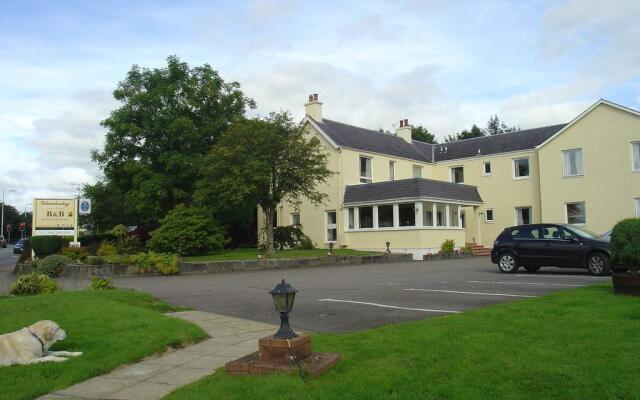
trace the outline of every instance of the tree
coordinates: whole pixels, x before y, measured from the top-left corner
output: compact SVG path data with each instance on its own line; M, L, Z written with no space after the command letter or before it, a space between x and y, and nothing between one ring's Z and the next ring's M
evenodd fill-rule
M3 235L8 242L10 237L12 243L21 238L21 233L19 227L20 223L25 223L25 231L24 233L25 237L31 235L32 214L31 212L21 213L12 205L6 204L4 207L4 226L1 227L0 231L0 235ZM11 225L11 232L9 233L6 228L7 225ZM3 205L0 201L0 207Z
M205 159L196 199L200 201L213 200L231 205L241 205L252 201L259 205L265 216L265 246L267 254L272 254L274 249L272 220L278 204L286 200L293 204L301 198L306 198L314 204L322 204L327 195L317 190L319 184L325 182L334 173L327 168L327 156L319 140L315 137L306 136L302 127L295 123L288 112L272 113L265 119L256 118L238 122L224 134Z
M457 134L449 135L445 138L445 142L450 142L467 139L485 136L485 133L475 124L473 124L470 130L464 130Z
M487 134L492 135L508 133L516 132L520 130L520 128L516 126L510 126L512 127L507 126L504 122L500 121L500 120L496 113L494 116L490 116L489 121L488 119L486 130Z
M104 193L106 189L116 191L119 201L115 204L110 201L95 203L95 212L102 213L101 207L108 207L112 217L109 225L124 222L114 216L124 212L130 220L127 225L157 222L178 204L191 202L195 189L195 177L201 169L204 157L222 134L234 124L242 120L247 109L256 107L254 101L244 95L238 82L225 82L209 64L192 68L175 56L169 56L165 67L152 69L142 68L135 65L130 69L125 79L119 83L113 94L115 99L122 104L100 123L107 130L104 149L92 151L92 157L99 165L104 175L104 181L87 190Z
M430 133L427 128L419 125L412 127L411 131L412 139L426 143L437 144L437 141L434 134Z

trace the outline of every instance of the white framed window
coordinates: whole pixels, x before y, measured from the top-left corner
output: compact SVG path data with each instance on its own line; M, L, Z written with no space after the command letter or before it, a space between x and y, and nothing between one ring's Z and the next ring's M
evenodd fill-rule
M371 158L369 157L360 156L360 182L363 183L371 183L372 181L372 177Z
M389 161L389 180L391 181L395 180L395 170L396 162L394 161Z
M415 203L398 203L399 226L403 227L416 226L416 208Z
M485 212L485 222L489 223L493 223L494 222L494 218L493 209L486 209Z
M413 165L412 171L413 173L413 178L422 178L422 167L418 165Z
M300 213L292 213L291 216L291 225L296 227L299 226L300 226Z
M634 199L635 201L635 214L636 218L640 218L640 197Z
M348 229L354 229L355 227L355 209L352 207L351 206L348 210Z
M483 176L491 176L492 172L491 166L491 162L489 161L487 161L483 163Z
M452 227L461 227L460 216L460 206L455 204L450 204L449 207L449 226Z
M376 208L378 208L377 218L378 216L378 227L382 228L389 227L394 227L394 207L391 203L387 205L380 205Z
M358 227L361 229L373 228L373 206L359 206L358 209Z
M463 166L458 166L454 167L450 167L450 181L454 183L464 183L464 170Z
M632 142L632 170L635 172L640 172L640 141L636 142Z
M435 203L429 202L423 202L423 226L427 226L431 227L435 226L434 223L434 213Z
M515 214L516 218L515 219L516 225L518 225L531 224L533 220L532 215L532 208L529 206L525 207L516 207L515 210Z
M572 224L586 224L586 211L585 202L574 202L570 203L566 203L566 219L567 223Z
M583 176L583 162L582 149L578 148L578 149L563 150L563 177Z
M326 242L337 242L337 214L335 210L327 211L326 210L325 225L326 239L325 237Z
M526 179L530 177L530 167L529 158L527 157L525 158L519 158L513 160L514 168L514 179Z

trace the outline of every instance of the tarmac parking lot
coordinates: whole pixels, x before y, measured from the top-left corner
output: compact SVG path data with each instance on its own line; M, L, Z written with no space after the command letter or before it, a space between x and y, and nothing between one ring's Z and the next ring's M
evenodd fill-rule
M115 286L133 288L151 293L168 302L195 309L270 323L277 323L278 317L268 293L283 277L299 290L291 316L291 322L294 329L323 332L344 332L362 330L386 324L452 314L501 302L524 300L556 291L609 281L610 277L592 277L583 269L542 268L538 273L528 273L522 269L516 274L501 274L486 256L464 259L440 261L344 266L333 266L296 269L154 277L131 277L115 279ZM76 282L65 282L66 286L80 284Z

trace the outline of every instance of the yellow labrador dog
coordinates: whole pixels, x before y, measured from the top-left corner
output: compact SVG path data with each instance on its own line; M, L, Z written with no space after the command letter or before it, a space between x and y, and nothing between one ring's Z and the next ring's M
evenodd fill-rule
M82 352L53 351L47 351L55 342L66 339L66 332L60 328L58 324L52 321L44 320L36 323L28 327L12 333L0 335L0 366L18 365L22 365L46 362L61 362L68 359L60 356L70 356L74 357L82 355Z

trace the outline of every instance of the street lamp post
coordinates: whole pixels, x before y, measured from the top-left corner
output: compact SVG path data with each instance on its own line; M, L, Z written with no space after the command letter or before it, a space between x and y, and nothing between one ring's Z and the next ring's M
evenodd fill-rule
M5 198L5 192L16 192L16 190L8 189L0 189L2 193L2 203L1 210L0 215L1 213L0 220L0 236L3 236L4 230L5 229L4 224L4 218Z

